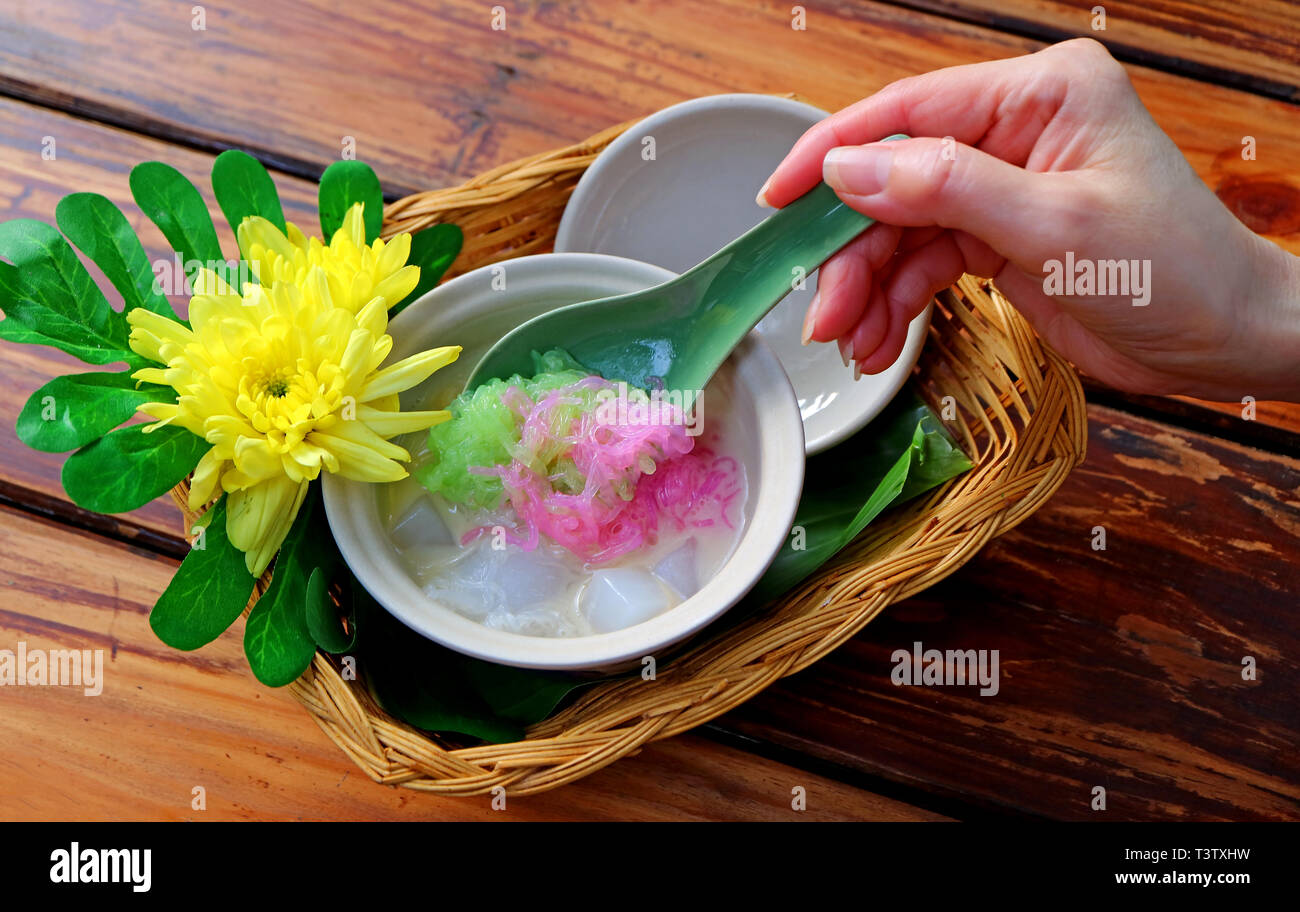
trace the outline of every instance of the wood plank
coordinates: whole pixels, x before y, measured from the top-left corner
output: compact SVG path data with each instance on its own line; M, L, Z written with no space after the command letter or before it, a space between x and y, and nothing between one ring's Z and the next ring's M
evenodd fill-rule
M718 720L721 726L905 783L916 782L993 807L1063 819L1300 819L1300 709L1300 634L1294 621L1300 582L1300 458L1273 455L1092 406L1088 459L1037 514L989 546L963 570L920 596L896 605L843 648ZM891 682L894 651L920 641L925 649L999 649L1000 689L995 696L979 696L977 687L899 686ZM1108 790L1105 813L1089 808L1096 785ZM1243 680L1243 658L1257 662L1257 680ZM1095 526L1106 528L1106 550L1093 550Z
M1208 409L1234 420L1243 421L1255 421L1268 426L1286 428L1300 433L1300 403L1293 403L1265 401L1233 403L1208 402L1187 397L1172 397L1177 400Z
M212 156L6 99L0 99L0 202L8 218L33 218L53 224L56 204L65 194L84 191L101 193L118 205L143 241L152 260L169 259L172 251L159 231L135 206L128 185L129 170L140 161L161 160L177 168L201 188L226 252L236 251L233 236L212 196L209 179ZM0 340L0 499L32 501L34 491L55 512L66 498L59 481L64 454L39 453L24 446L14 435L14 422L30 394L57 374L97 370L53 348L15 344ZM179 515L168 497L163 497L140 509L114 519L80 515L82 523L94 523L107 534L134 539L154 532L173 539L180 534ZM277 175L288 218L313 232L317 231L316 186L299 178ZM121 300L96 267L82 258L112 303ZM54 137L55 160L46 160L41 153L45 137ZM186 313L185 297L171 298L180 313ZM122 364L102 369L121 369Z
M1164 0L1119 0L1103 4L1105 12L1104 25L1092 12L1097 4L1068 3L1061 0L900 0L904 5L1050 41L1080 36L1093 37L1106 43L1117 56L1288 100L1300 102L1300 6L1288 0L1201 0L1193 4Z
M1088 377L1082 377L1083 386L1089 402L1111 407L1214 436L1226 438L1245 445L1278 453L1300 453L1300 404L1270 401L1212 402L1179 396L1162 397L1119 392Z
M445 798L372 783L329 740L288 693L263 687L250 675L242 655L242 621L215 642L192 654L171 650L154 638L146 614L176 567L170 560L0 507L0 576L7 594L0 609L0 649L101 649L104 658L103 689L97 697L71 686L0 686L0 820L489 820L939 820L943 816L694 735L660 743L560 791L508 799L505 811L492 810L489 798ZM806 789L807 809L795 812L791 806L794 787ZM192 809L192 791L197 785L206 791L206 810Z
M273 6L206 7L206 30L193 31L189 9L161 0L49 0L39 6L0 11L0 89L210 148L236 143L310 175L339 157L345 136L356 139L358 156L374 164L391 194L447 186L502 162L576 141L608 126L693 96L727 91L796 92L834 110L898 78L955 64L1006 57L1038 49L1043 43L883 2L809 7L805 30L793 29L789 5L728 0L706 4L575 3L510 9L503 31L491 28L492 7L468 0L379 0L361 5L340 5L329 0L290 0ZM1205 180L1256 230L1300 253L1300 189L1290 166L1300 158L1300 115L1291 104L1142 67L1129 66L1139 94ZM1255 136L1258 158L1241 160L1243 136ZM285 23L293 23L296 41L283 40Z

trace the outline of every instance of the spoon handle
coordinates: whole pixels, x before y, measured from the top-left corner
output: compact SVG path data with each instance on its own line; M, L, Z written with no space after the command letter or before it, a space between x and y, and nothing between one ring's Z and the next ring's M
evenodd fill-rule
M719 334L709 341L714 369L766 313L795 288L801 287L811 274L831 256L873 224L874 220L847 206L825 182L779 210L691 271L699 291L700 317ZM907 137L896 135L891 140Z

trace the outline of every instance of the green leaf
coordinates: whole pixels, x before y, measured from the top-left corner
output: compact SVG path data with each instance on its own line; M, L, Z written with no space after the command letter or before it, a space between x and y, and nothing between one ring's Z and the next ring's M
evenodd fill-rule
M250 667L260 682L273 687L283 686L297 679L311 662L316 646L307 622L311 594L308 581L321 573L320 561L335 562L333 542L323 524L319 503L319 485L312 485L275 560L271 584L252 609L245 628L244 648Z
M261 215L282 232L287 230L281 202L273 181L263 165L255 158L242 151L232 149L221 153L214 161L212 171L212 183L215 196L232 230L237 231L244 218Z
M390 309L390 316L394 316L437 284L461 250L464 235L459 227L451 224L437 224L413 235L408 263L419 266L421 270L419 282L407 297Z
M71 354L85 362L95 364L104 364L121 359L91 343L84 345L47 335L24 325L17 319L0 319L0 338L14 343L44 345L60 349ZM7 264L0 263L0 274ZM0 275L0 283L4 279Z
M172 247L182 257L182 265L188 277L196 264L211 268L225 262L211 217L198 189L175 168L160 162L146 162L138 165L131 171L129 181L132 194L139 208L158 227Z
M344 630L329 594L329 569L317 567L312 570L307 586L306 613L307 626L315 643L328 653L341 654L352 649L356 640L355 607L351 613L351 633ZM347 596L356 599L352 588L358 584L352 581L352 585L344 587Z
M65 452L79 448L102 436L131 418L142 404L153 402L171 402L176 400L176 392L168 387L145 383L138 388L129 371L119 373L97 372L56 377L33 393L16 420L16 433L20 440L34 449L46 452Z
M60 230L98 266L123 298L125 312L140 306L174 320L180 321L166 298L155 290L156 282L150 261L141 243L122 212L104 196L93 193L75 193L63 198L56 207L56 217Z
M133 358L128 343L129 330L122 314L113 310L67 241L54 228L39 221L23 219L0 223L0 255L10 262L0 262L0 306L6 317L0 324L0 338L51 345L92 364L100 365Z
M598 679L584 678L563 673L526 670L477 660L445 648L412 632L360 590L357 595L367 607L358 646L363 677L383 709L415 726L429 731L456 732L493 743L522 739L525 727L548 716L559 702L573 690L596 683Z
M136 509L164 493L184 479L211 445L202 438L183 428L167 424L145 434L144 424L135 424L112 432L82 448L68 458L62 472L63 486L73 501L84 508L103 513L118 513Z
M368 244L379 237L383 219L383 201L380 183L373 170L363 162L353 159L333 162L322 175L318 195L318 205L323 239L327 242L342 225L346 214L353 204L360 202L364 204L363 216Z
M552 713L563 698L576 689L596 682L591 679L560 673L549 673L474 660L464 663L463 668L467 677L497 715L526 725L542 720ZM598 680L609 680L619 675L610 675Z
M22 325L16 320L3 319L3 314L0 314L0 337L15 343L24 344L56 345L55 341L39 332ZM0 262L0 273L8 265Z
M282 687L298 679L310 664L315 652L315 644L306 628L301 612L304 606L301 602L291 603L283 600L268 604L265 595L254 604L245 626L244 647L250 668L261 683L271 687Z
M793 525L803 529L803 550L797 550L791 537L746 601L754 603L776 597L803 580L857 537L885 509L912 497L968 470L971 464L923 402L910 390L903 391L867 428L832 449L807 460L804 489Z
M201 537L196 537L195 546L183 561L149 616L150 625L162 642L174 648L187 651L196 649L214 640L229 628L244 610L252 593L255 581L246 568L244 554L229 542L225 530L225 499L223 498L208 511L211 516Z

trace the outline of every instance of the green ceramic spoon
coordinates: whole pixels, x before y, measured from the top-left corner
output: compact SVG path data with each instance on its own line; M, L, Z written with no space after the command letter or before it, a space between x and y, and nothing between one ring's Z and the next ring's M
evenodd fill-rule
M641 291L564 306L527 321L499 340L477 364L465 388L470 390L489 379L532 373L532 352L562 347L583 365L603 376L643 388L681 391L688 404L761 318L789 293L796 284L874 222L843 203L825 183L821 184L780 210L700 264L662 284Z

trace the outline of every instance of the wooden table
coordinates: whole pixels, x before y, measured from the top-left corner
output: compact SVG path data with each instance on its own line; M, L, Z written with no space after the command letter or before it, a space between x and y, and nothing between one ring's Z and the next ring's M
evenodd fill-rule
M569 788L508 804L514 819L922 819L1023 816L1063 819L1300 819L1299 619L1300 406L1260 403L1253 421L1238 406L1127 396L1091 385L1089 457L1048 505L940 586L900 604L819 665L776 685L708 728L651 747ZM121 205L158 257L164 240L131 204L126 173L138 160L162 159L205 186L212 156L231 145L252 151L274 170L292 220L315 227L315 179L351 137L390 195L452 184L512 158L574 142L605 127L692 96L730 91L796 92L832 109L908 74L1026 52L1068 35L1094 34L1126 62L1139 93L1200 174L1251 227L1300 254L1300 7L1283 0L1106 3L1106 31L1094 31L1089 5L1040 0L914 0L807 4L805 30L792 29L789 2L647 3L506 3L506 29L491 29L492 4L459 0L231 0L196 11L170 0L46 0L0 6L0 185L7 216L50 220L63 193L97 190ZM486 799L443 799L370 784L285 694L256 684L241 657L241 625L194 655L166 649L147 627L147 613L185 549L174 509L166 499L119 518L92 516L67 503L59 483L60 459L28 450L13 437L13 420L32 389L77 365L56 351L0 344L0 647L103 648L108 659L104 694L91 698L67 688L0 689L0 819L500 819ZM995 700L967 688L893 687L889 655L918 639L928 647L1000 649L1003 685ZM1095 525L1108 528L1107 550L1090 547ZM1090 809L1094 786L1107 789L1106 811ZM791 810L794 787L807 789L807 811ZM1241 158L1243 136L1256 137L1257 159ZM1256 660L1257 680L1242 680L1243 658ZM206 789L206 810L192 809L193 787Z

